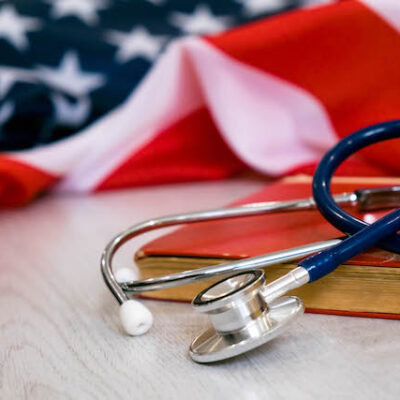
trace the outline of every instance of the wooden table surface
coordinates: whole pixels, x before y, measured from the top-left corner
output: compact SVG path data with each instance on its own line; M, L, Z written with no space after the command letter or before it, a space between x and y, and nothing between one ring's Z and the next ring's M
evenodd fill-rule
M195 364L188 359L187 348L193 336L202 329L205 320L191 311L190 305L162 302L145 302L154 314L154 326L147 335L135 338L124 336L119 328L117 305L103 283L99 270L99 258L103 247L113 234L140 220L165 214L220 206L260 188L264 183L256 180L239 179L223 182L165 186L106 193L90 196L48 196L23 209L0 212L0 227L0 392L0 399L229 399L400 399L400 321L312 315L306 315L295 323L289 331L269 344L237 359L209 366ZM127 247L117 259L120 264L129 265L137 243Z

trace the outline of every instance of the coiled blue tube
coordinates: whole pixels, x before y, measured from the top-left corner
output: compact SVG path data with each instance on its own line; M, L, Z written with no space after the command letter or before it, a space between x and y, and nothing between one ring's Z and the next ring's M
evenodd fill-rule
M310 276L310 282L317 280L336 269L338 265L375 245L392 252L400 253L400 235L395 233L400 229L400 209L394 211L370 225L347 213L334 202L330 190L330 184L333 174L342 162L362 148L381 141L400 137L400 119L375 125L358 131L344 138L325 155L320 162L314 175L313 184L313 195L318 208L322 215L333 225L345 233L352 235L337 246L314 255L302 261L299 265L307 270Z

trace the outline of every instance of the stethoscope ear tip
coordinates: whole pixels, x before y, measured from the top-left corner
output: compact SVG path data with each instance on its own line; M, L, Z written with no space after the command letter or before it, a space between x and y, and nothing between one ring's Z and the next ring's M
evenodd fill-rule
M119 269L115 271L114 276L116 280L119 284L136 280L138 279L138 277L134 270L131 268L119 268Z
M149 309L137 300L129 299L121 304L119 313L122 326L125 332L129 335L134 336L138 336L143 334L147 332L151 327L153 322L153 318L152 314Z

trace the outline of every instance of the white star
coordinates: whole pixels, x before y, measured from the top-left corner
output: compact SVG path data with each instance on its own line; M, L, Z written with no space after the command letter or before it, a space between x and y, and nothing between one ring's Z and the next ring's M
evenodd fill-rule
M63 96L59 94L55 93L51 97L54 107L55 114L54 116L55 122L59 125L74 127L78 127L86 121L88 117L90 112L91 106L90 100L86 97L80 98L74 103L70 102Z
M171 24L181 29L184 33L191 34L202 34L219 32L226 29L230 24L232 22L230 17L218 17L213 15L209 7L203 4L197 5L192 14L187 14L180 12L173 12L169 17Z
M120 62L126 62L135 57L140 56L153 60L159 53L161 48L166 41L166 36L152 36L144 27L136 27L128 33L116 31L109 31L106 36L107 40L118 47L118 50L115 57Z
M160 5L164 3L165 3L166 0L146 0L149 2L153 4L154 5Z
M15 83L20 81L24 82L35 83L37 79L34 72L30 70L18 68L14 67L0 66L0 98L4 97Z
M42 25L39 19L35 18L19 16L14 7L9 5L4 5L0 11L0 37L5 39L19 50L21 51L26 49L29 45L27 37L27 31L38 30Z
M85 72L81 70L78 57L76 53L72 51L68 51L64 55L58 68L56 68L40 65L38 67L37 74L41 80L53 88L58 89L72 96L78 97L85 96L94 90L104 85L106 81L104 74Z
M0 111L0 127L1 127L10 119L13 114L15 109L15 105L14 102L8 101L1 106Z
M243 10L245 15L251 17L265 13L270 13L275 12L282 9L288 3L287 0L235 0L239 3L243 5Z
M104 0L47 0L48 3L52 4L51 15L54 19L62 18L68 16L73 16L79 19L89 25L94 25L99 22L99 18L97 12L107 8L108 2Z

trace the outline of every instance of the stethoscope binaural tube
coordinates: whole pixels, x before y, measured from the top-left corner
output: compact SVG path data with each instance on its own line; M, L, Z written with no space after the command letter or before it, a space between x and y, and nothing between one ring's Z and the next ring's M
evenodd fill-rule
M361 149L375 143L400 137L400 121L396 120L379 124L362 129L346 137L324 155L318 166L313 179L313 197L320 212L330 223L343 232L352 235L341 243L322 252L309 257L301 262L298 266L306 269L310 276L310 282L317 280L334 270L337 266L345 261L375 245L389 251L400 253L400 235L395 233L400 229L400 208L394 211L370 225L345 212L334 200L330 190L331 179L336 170L347 158Z
M388 122L377 124L360 130L342 139L337 145L327 152L320 162L314 175L312 186L314 199L320 212L330 223L343 232L352 235L369 224L345 212L334 200L330 191L330 185L333 174L344 161L356 152L370 145L380 142L400 137L400 120L396 120ZM400 253L400 235L398 234L388 238L378 246L390 251Z

